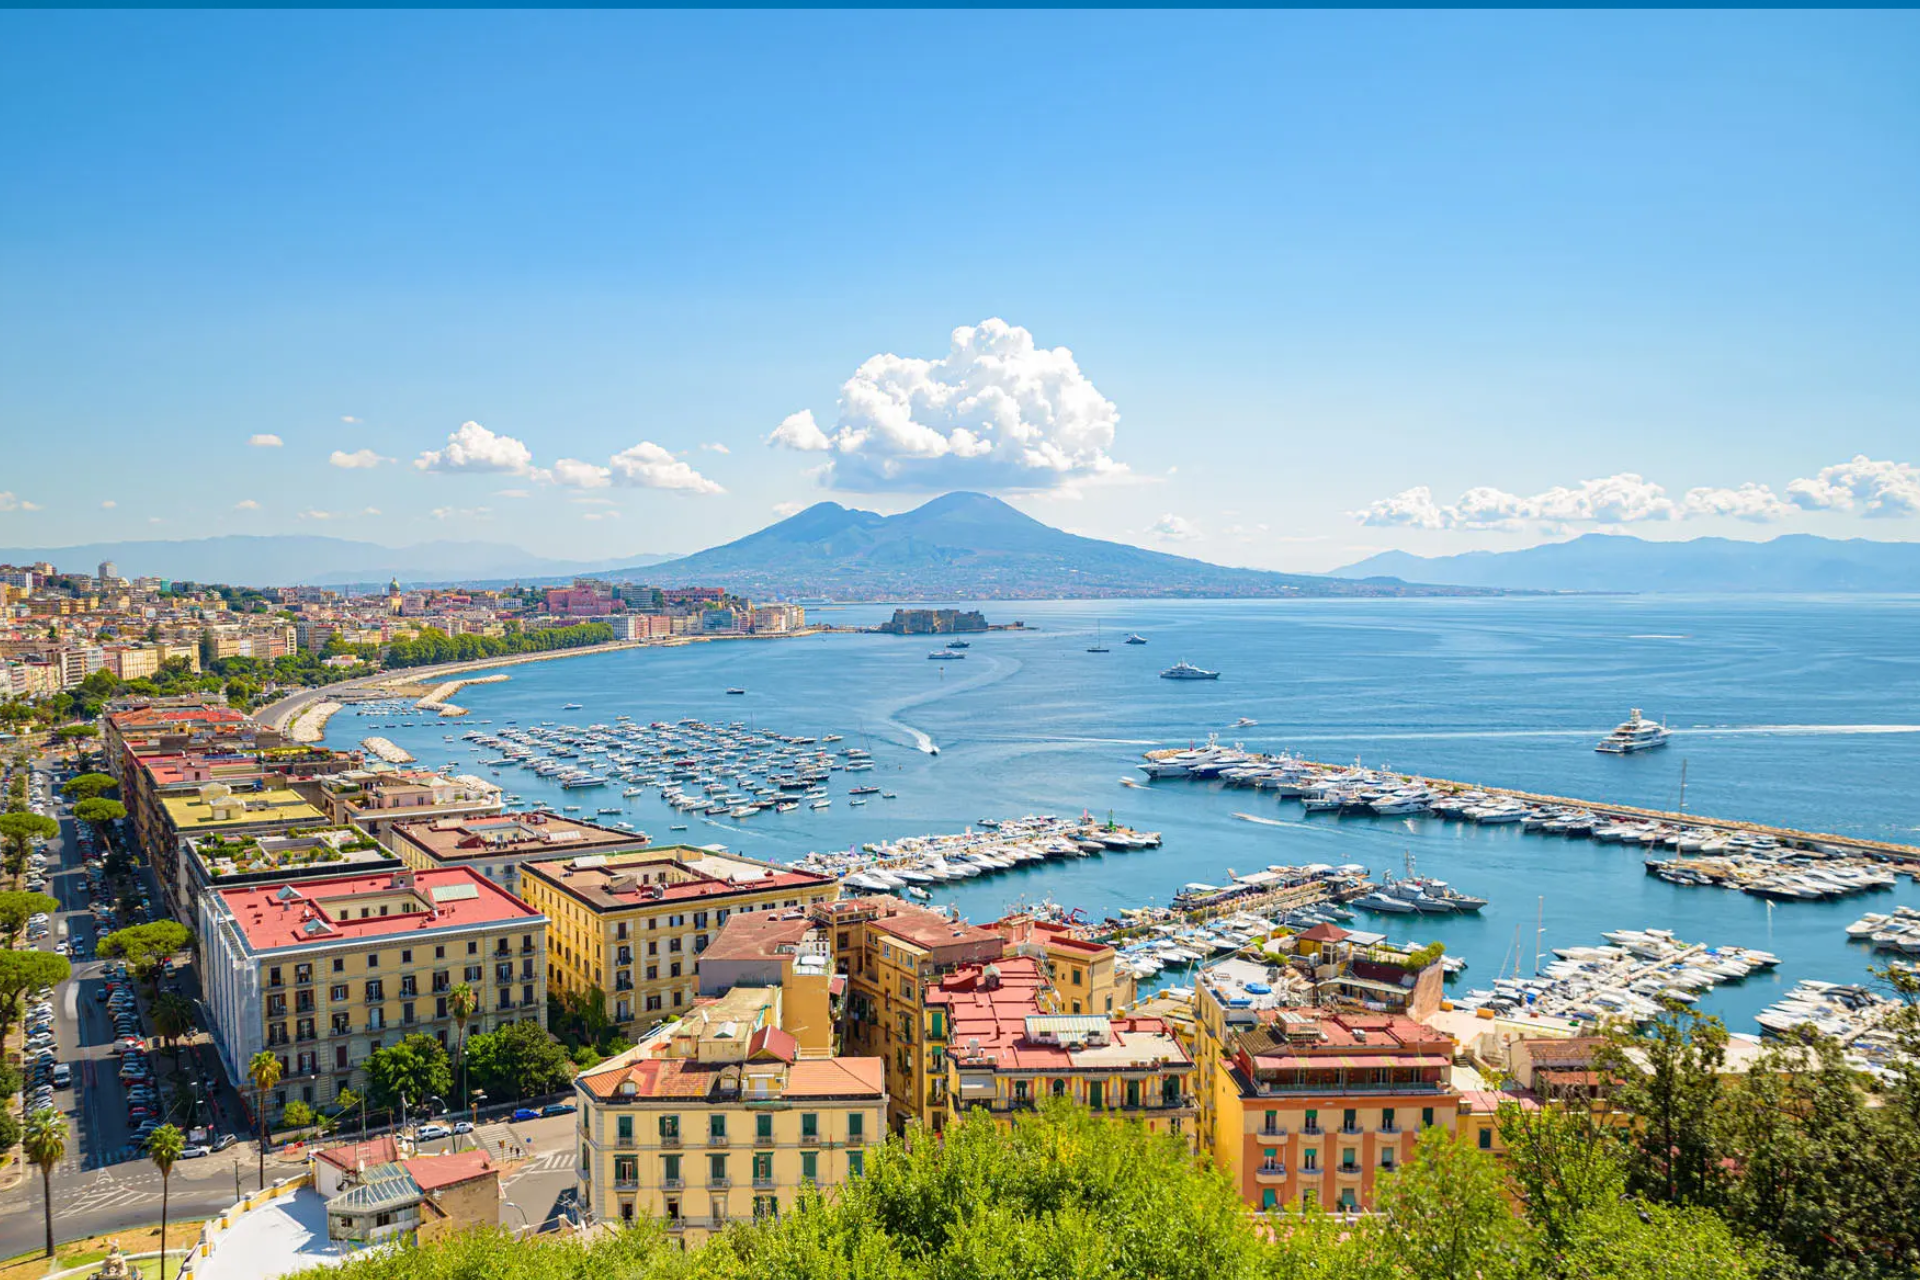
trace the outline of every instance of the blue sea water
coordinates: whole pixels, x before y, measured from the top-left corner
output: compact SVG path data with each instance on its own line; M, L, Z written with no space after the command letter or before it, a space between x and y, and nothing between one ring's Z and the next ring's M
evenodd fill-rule
M701 718L817 736L836 732L874 752L875 773L833 778L834 807L736 820L677 814L650 795L623 802L619 787L565 792L526 770L504 769L498 780L533 803L619 806L654 839L714 843L773 860L912 834L957 831L983 817L1087 811L1164 834L1163 848L1028 868L936 891L975 920L1044 896L1098 918L1124 906L1166 902L1181 885L1275 864L1356 862L1397 873L1410 851L1419 870L1491 900L1478 918L1389 918L1374 924L1396 938L1439 939L1471 965L1463 985L1479 986L1554 946L1597 943L1607 928L1667 926L1689 940L1763 947L1784 958L1775 974L1724 987L1702 1002L1737 1029L1800 978L1863 980L1870 957L1840 931L1862 912L1920 900L1915 886L1829 904L1775 904L1717 889L1673 887L1644 875L1640 850L1432 819L1305 815L1296 803L1211 782L1121 787L1147 748L1220 738L1330 761L1361 761L1458 780L1671 810L1679 801L1683 761L1689 812L1920 844L1920 598L1597 597L1364 601L1088 601L979 604L993 622L1025 621L1027 630L974 636L965 662L929 662L930 639L863 635L696 644L512 666L509 681L464 690L470 718L375 730L350 710L332 719L326 741L342 747L378 731L430 763L473 765L487 753L456 740L466 727ZM1678 730L1667 750L1624 758L1594 753L1592 743L1637 705ZM816 621L865 625L891 612L878 605L809 610ZM1180 658L1223 672L1219 682L1160 681L1157 671ZM843 790L862 780L898 795L849 807ZM1086 653L1097 632L1111 652Z

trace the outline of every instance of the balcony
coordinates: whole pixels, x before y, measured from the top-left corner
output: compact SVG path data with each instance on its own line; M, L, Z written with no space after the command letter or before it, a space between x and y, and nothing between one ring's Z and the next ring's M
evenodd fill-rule
M1365 1133L1364 1127L1357 1123L1343 1124L1338 1131L1340 1134L1350 1136L1359 1136Z
M661 1185L663 1190L668 1191L679 1191L684 1189L684 1180L680 1178L663 1178Z
M615 1177L613 1185L616 1190L635 1191L639 1189L639 1181L637 1176L629 1177Z
M724 1190L730 1188L731 1184L731 1178L724 1176L719 1177L709 1177L707 1184L708 1188L712 1190Z
M1287 1176L1287 1169L1283 1162L1264 1162L1256 1167L1254 1171L1256 1182L1270 1183L1283 1181Z
M707 1138L707 1145L710 1147L727 1147L729 1144L729 1138L724 1134L709 1134Z
M1397 1135L1403 1132L1403 1127L1396 1123L1392 1122L1384 1122L1378 1126L1377 1133L1384 1135Z
M679 1148L682 1144L681 1136L677 1132L661 1134L659 1138L659 1146L666 1148Z
M812 1134L803 1134L799 1137L799 1143L802 1147L811 1148L819 1147L821 1141L820 1135L816 1133Z
M860 1148L864 1147L865 1139L864 1133L858 1132L850 1132L845 1141L845 1146L852 1148Z
M1256 1136L1271 1139L1284 1139L1291 1135L1288 1126L1278 1125L1266 1125L1256 1131Z
M1302 1135L1309 1136L1321 1136L1326 1132L1316 1123L1309 1122L1303 1125L1300 1131Z
M775 1144L775 1136L771 1133L756 1133L753 1144L757 1147L773 1147Z
M1363 1169L1357 1164L1343 1164L1336 1167L1337 1175L1342 1178L1359 1177Z
M775 1180L770 1176L763 1177L755 1175L750 1182L754 1190L773 1190L776 1185Z
M635 1137L631 1134L615 1136L614 1147L621 1149L634 1149L637 1145Z

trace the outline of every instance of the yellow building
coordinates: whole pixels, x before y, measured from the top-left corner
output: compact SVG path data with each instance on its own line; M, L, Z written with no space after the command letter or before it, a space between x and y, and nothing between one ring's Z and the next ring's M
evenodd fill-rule
M1059 995L1062 1013L1112 1015L1125 1011L1135 1001L1135 982L1118 968L1115 947L1077 936L1073 927L1036 919L1025 913L1014 913L988 926L1008 939L1010 953L1038 956Z
M738 1219L776 1215L792 1205L804 1186L833 1187L862 1174L866 1145L883 1137L886 1101L881 1062L871 1058L801 1059L792 1037L779 1029L779 990L741 987L652 1035L647 1041L578 1076L579 1205L596 1221L610 1224L658 1217L672 1233L697 1241Z
M799 910L734 915L729 919L697 962L699 992L702 997L718 997L741 987L779 988L781 995L780 1027L795 1037L801 1057L830 1057L836 1050L837 1036L831 953L825 932Z
M473 987L480 1004L466 1027L470 1037L518 1020L545 1024L547 920L531 907L465 868L416 873L405 869L209 890L201 895L202 971L213 1040L231 1079L251 1102L247 1064L263 1048L279 1057L283 1076L265 1106L274 1117L291 1101L330 1103L343 1087L365 1088L363 1066L370 1053L421 1032L447 1043L456 1035L448 997L462 983Z
M570 1001L601 1000L609 1018L629 1035L689 1010L697 994L696 960L731 917L738 913L797 909L830 902L838 895L838 882L825 876L686 846L667 846L522 863L518 880L520 896L553 922L550 938L553 990Z
M829 936L836 973L846 978L841 1051L881 1058L885 1065L890 1124L898 1128L915 1119L938 1131L947 1118L946 1012L928 1003L927 994L946 975L965 965L980 965L1000 958L1006 950L1005 937L888 896L831 902L814 908L810 916Z

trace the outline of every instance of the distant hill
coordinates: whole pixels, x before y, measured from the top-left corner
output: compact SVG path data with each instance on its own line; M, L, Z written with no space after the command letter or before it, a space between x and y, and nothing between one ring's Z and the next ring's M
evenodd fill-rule
M646 580L661 585L718 585L750 595L823 596L839 599L1019 599L1124 596L1366 596L1459 593L1453 588L1412 586L1392 580L1353 580L1235 568L1071 534L1053 528L990 496L956 491L908 512L888 517L825 501L740 540L647 568Z
M607 568L614 564L649 565L671 557L657 555L579 562L542 558L507 544L441 540L394 549L365 541L306 535L229 535L199 539L114 542L63 547L0 549L0 562L19 564L47 561L63 571L93 573L101 561L112 560L123 577L156 576L168 579L250 586L384 582L395 577L408 584L565 577Z
M1334 571L1336 576L1361 579L1379 575L1521 590L1635 592L1920 592L1920 543L1832 539L1797 533L1754 543L1710 536L1679 542L1657 542L1626 535L1588 534L1570 541L1505 552L1480 551L1444 557L1423 557L1397 551L1382 553Z

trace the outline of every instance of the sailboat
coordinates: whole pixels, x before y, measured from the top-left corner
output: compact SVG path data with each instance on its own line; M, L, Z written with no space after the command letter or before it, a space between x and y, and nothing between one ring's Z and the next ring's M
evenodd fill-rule
M1096 619L1096 634L1095 643L1087 648L1087 652L1104 654L1110 652L1108 648L1102 644L1100 634L1100 623Z

